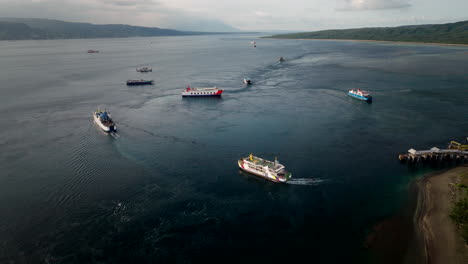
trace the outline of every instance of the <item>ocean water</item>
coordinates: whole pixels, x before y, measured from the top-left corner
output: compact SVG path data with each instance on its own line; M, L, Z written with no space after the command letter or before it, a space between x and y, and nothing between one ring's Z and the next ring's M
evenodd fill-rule
M78 40L61 40L0 42L0 263L139 263L229 261L280 261L327 263L338 261L366 262L368 251L362 247L365 237L374 224L396 213L406 203L408 184L411 180L437 168L426 167L412 168L398 162L397 155L411 148L422 149L446 146L450 140L462 141L468 133L468 48L411 44L257 39L257 49L249 45L254 35L218 35L208 36ZM278 158L294 175L290 184L276 184L239 172L236 159L251 153L270 159ZM92 121L91 113L98 105L110 111L117 125L117 135L104 134ZM215 86L226 89L222 98L182 98L179 92L189 84L194 87ZM351 87L369 90L375 99L371 105L348 97L346 93ZM125 81L132 78L154 79L154 86L126 87ZM154 72L144 74L134 71L137 66L151 66ZM254 84L246 87L241 80L249 76ZM100 54L86 54L87 49L101 50ZM280 56L286 57L286 62L277 62Z

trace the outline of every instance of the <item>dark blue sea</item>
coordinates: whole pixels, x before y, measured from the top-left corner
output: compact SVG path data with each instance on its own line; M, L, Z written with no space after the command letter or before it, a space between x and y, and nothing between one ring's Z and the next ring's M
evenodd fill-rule
M409 183L424 174L439 169L429 166L410 167L399 163L397 156L411 148L445 147L451 140L463 141L468 132L468 47L436 46L417 44L258 39L253 35L214 35L206 36L76 40L0 41L0 263L220 263L234 261L238 263L266 262L299 263L360 263L369 261L369 250L363 245L373 226L400 211L407 204ZM272 160L276 157L294 174L290 184L275 184L239 171L236 160L251 153ZM111 112L119 131L114 135L104 134L92 121L92 112L99 106ZM194 87L217 86L226 90L221 98L182 98L179 93L189 84ZM368 90L375 97L371 105L346 95L351 87ZM154 79L154 86L126 87L125 81L134 78ZM145 74L134 71L138 66L151 66L154 72ZM254 85L244 86L243 77L251 77ZM100 50L99 54L87 54L88 49ZM248 43L256 38L257 48ZM280 55L287 59L280 64Z

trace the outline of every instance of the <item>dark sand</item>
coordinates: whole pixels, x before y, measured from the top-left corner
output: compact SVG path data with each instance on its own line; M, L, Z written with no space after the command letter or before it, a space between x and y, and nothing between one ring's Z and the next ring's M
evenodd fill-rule
M462 166L442 173L428 176L422 178L417 181L418 191L418 202L414 217L415 231L415 250L408 255L406 263L415 263L415 261L422 263L468 263L468 250L455 225L449 216L456 193L455 189L452 185L460 182L460 175L468 172L468 166Z
M468 165L442 172L429 174L417 180L411 184L408 197L409 203L397 214L375 225L371 233L367 236L364 247L370 250L370 263L423 263L427 264L468 263L468 250L455 225L449 217L453 202L458 192L454 192L453 184L460 183L460 175L468 173Z

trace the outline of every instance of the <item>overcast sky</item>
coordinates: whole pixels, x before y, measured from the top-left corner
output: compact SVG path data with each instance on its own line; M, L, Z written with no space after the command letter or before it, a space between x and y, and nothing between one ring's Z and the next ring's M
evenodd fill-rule
M453 22L463 20L468 20L468 0L0 0L0 17L47 18L80 22L87 22L103 24L114 23L182 29L214 31L226 30L231 27L243 30L262 31L275 30L308 31L321 29L403 25L414 24Z

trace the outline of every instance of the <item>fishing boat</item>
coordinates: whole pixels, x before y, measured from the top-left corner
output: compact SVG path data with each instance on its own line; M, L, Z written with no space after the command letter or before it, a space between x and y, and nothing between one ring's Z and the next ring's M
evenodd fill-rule
M102 110L98 108L93 114L94 121L100 128L106 132L115 132L116 130L116 126L111 117L110 113L106 111L102 111Z
M140 72L152 72L152 68L146 67L140 67L135 69L137 70L135 71Z
M244 77L244 80L243 80L245 84L252 84L252 81L249 79L245 79Z
M88 50L87 53L99 53L99 50Z
M372 101L372 96L366 91L359 89L351 89L350 91L349 89L348 95L352 97L356 98L360 100L368 101Z
M191 88L190 86L186 86L188 87L184 90L181 93L183 97L202 97L217 96L221 96L224 90L216 87L200 88Z
M289 180L292 176L291 172L286 171L285 166L279 163L276 157L274 162L270 161L257 157L251 154L247 157L243 157L238 160L238 165L240 169L251 174L261 177L274 182L283 183Z
M285 61L284 57L281 56L279 59L280 62L284 62Z
M127 85L149 85L153 84L153 80L145 80L141 79L139 80L127 80Z

